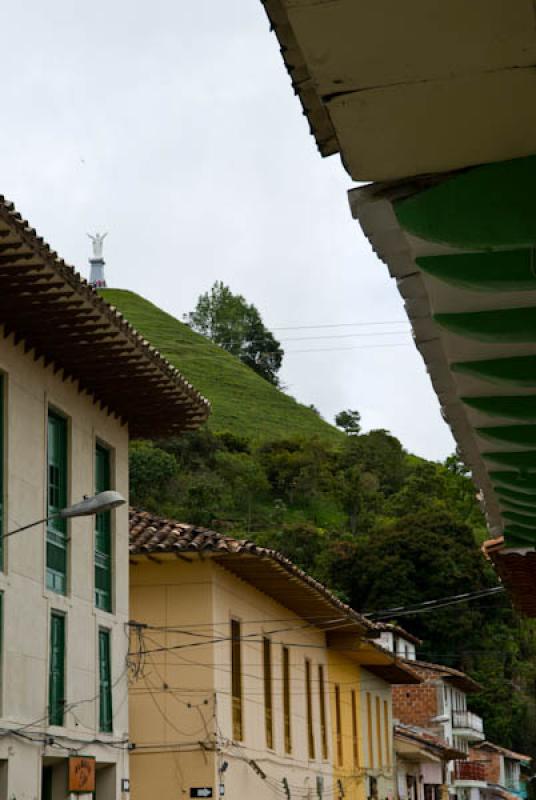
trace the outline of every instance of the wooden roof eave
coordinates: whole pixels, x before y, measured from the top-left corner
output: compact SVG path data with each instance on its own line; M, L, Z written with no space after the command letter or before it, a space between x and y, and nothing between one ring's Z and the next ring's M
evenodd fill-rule
M77 274L57 256L4 199L0 197L0 324L4 338L12 334L14 345L22 343L26 354L33 351L35 360L43 357L45 365L73 379L86 391L99 397L99 402L123 420L128 420L137 435L149 438L157 431L160 436L167 430L175 433L198 426L208 417L209 405L175 369ZM157 420L153 411L157 406L159 410ZM131 391L124 391L125 383Z

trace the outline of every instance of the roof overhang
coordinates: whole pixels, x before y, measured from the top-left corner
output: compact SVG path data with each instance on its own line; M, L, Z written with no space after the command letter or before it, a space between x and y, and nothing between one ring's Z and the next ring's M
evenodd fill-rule
M210 405L167 360L162 357L115 309L110 306L68 265L48 246L5 199L0 196L0 334L23 347L25 352L61 374L64 379L76 381L80 391L88 394L105 409L129 425L130 435L149 438L196 428L208 417Z
M422 733L400 724L395 726L394 733L394 743L396 754L408 761L420 761L447 762L453 760L467 760L467 753L451 747L445 742L423 731Z
M209 558L235 576L257 589L320 630L341 630L354 636L379 637L379 632L375 624L343 602L322 584L306 573L282 554L274 550L262 547L249 540L240 540L206 529L163 518L135 509L130 509L130 544L129 548L131 563L136 565L140 557L155 561L174 559L190 561L194 558L205 559Z
M330 650L338 652L358 664L377 677L389 684L417 684L422 682L421 678L408 664L374 642L364 640L348 634L345 630L336 630L327 634L327 645Z
M351 177L356 180L391 180L425 173L439 173L467 166L529 155L536 152L536 39L533 0L450 0L442 3L423 0L262 0L280 45L284 61L322 155L339 152Z
M360 635L376 637L378 633L372 625L344 604L335 604L335 598L327 589L304 573L302 578L297 568L282 561L273 559L270 555L262 556L244 553L218 555L214 554L213 558L219 565L273 599L312 625L322 630L341 629Z
M475 168L450 175L400 184L370 186L350 191L350 201L354 217L358 218L375 251L395 278L412 325L415 342L425 362L443 411L483 498L486 516L492 536L505 534L507 547L525 549L536 545L536 217L532 190L536 179L536 157Z
M507 591L515 608L522 613L530 617L536 617L536 553L533 549L525 552L513 550L504 547L504 541L503 536L484 543L483 549L485 554L490 560Z

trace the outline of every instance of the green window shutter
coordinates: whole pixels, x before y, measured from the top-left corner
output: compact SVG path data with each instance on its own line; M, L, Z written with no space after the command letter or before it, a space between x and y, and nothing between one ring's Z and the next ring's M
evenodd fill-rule
M5 423L4 416L4 401L5 381L3 375L0 375L0 571L4 569L4 547L3 543L4 523L4 441L5 437L4 432L4 427Z
M62 726L64 722L65 690L65 618L62 614L52 613L51 618L50 649L49 678L49 724Z
M99 698L99 730L103 732L113 732L112 696L111 677L110 650L110 631L102 629L99 632L99 683L100 687Z
M111 511L96 515L95 523L95 606L108 612L112 610L112 552L111 529ZM100 445L96 445L95 458L96 471L95 480L95 487L97 493L111 489L110 470L110 451Z
M53 412L49 412L48 419L47 464L47 488L48 498L47 515L51 516L67 506L67 424L66 420ZM66 594L67 584L67 524L65 519L52 519L47 523L47 588L62 594Z

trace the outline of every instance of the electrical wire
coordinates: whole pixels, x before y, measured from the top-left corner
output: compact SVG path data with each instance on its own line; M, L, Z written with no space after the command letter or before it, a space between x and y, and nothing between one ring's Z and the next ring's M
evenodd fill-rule
M413 604L408 606L402 606L370 612L363 612L363 616L373 620L379 620L394 616L398 616L421 613L462 603L505 592L504 586L498 586L490 588L436 599Z

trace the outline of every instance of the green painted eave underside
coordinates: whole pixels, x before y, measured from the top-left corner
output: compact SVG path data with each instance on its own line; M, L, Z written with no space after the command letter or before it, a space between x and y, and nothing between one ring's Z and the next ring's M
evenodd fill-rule
M507 501L526 507L536 507L536 489L531 489L527 492L519 491L507 488L499 485L494 487L495 492L502 502Z
M475 428L478 435L488 440L502 442L521 446L530 447L536 446L536 425L503 425L505 426L483 427Z
M536 290L535 251L531 248L498 252L474 253L439 256L418 257L415 261L423 271L442 281L457 287L473 291L492 292Z
M495 163L461 172L428 189L394 203L395 213L402 228L414 235L429 241L439 242L466 249L480 249L529 247L536 243L536 203L534 189L536 185L536 155L524 158Z
M486 452L482 453L483 458L487 460L501 465L515 468L523 472L536 471L536 450L525 450L523 451L508 451Z
M512 488L519 492L529 495L536 495L536 475L525 474L518 471L511 471L491 470L488 474L491 481L495 484Z
M530 421L536 421L536 396L520 395L522 396L497 396L461 397L462 402L471 408L492 416Z
M527 514L529 516L530 516L534 519L534 523L536 526L536 504L531 504L533 505L523 503L513 502L500 497L501 507L509 511Z
M512 548L517 548L534 547L536 544L536 528L531 531L527 529L517 528L517 526L508 526L504 531L504 541L505 547Z
M516 356L506 358L461 362L452 362L451 367L452 372L463 373L495 383L500 384L530 388L536 387L536 356Z
M522 308L500 309L486 311L459 313L435 314L434 319L440 326L454 333L464 337L492 343L523 343L536 342L536 308Z
M503 518L509 523L514 523L524 528L532 529L536 527L536 517L533 516L512 511L503 511L502 514Z

